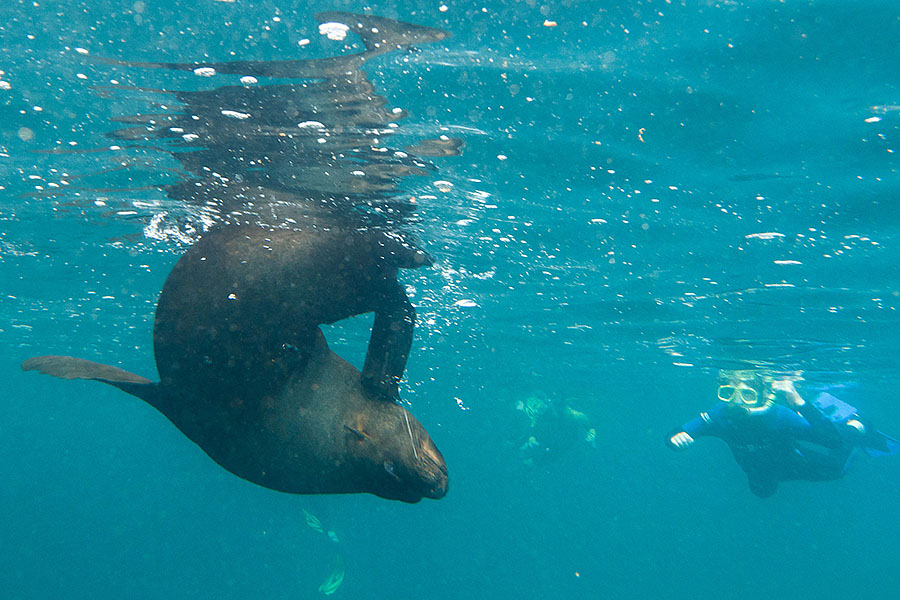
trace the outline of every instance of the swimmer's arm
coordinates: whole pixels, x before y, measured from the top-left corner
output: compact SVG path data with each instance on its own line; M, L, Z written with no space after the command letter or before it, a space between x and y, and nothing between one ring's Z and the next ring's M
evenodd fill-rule
M696 418L686 423L679 429L669 433L666 438L666 445L670 448L676 450L682 450L691 446L696 438L715 434L717 411L713 410L711 411L702 413Z
M837 448L842 445L843 441L835 424L829 420L810 402L805 402L795 410L803 418L797 420L804 422L799 425L795 425L797 436L802 439L830 448Z
M823 415L814 404L805 401L795 388L793 381L785 379L773 382L772 387L775 392L782 396L783 402L793 411L786 411L785 422L792 435L797 438L812 442L830 448L837 448L843 443L838 431L834 424Z
M792 380L786 379L772 382L772 389L781 396L782 401L790 410L784 412L788 414L788 418L783 419L796 437L831 448L837 448L844 443L836 423L824 415L814 403L806 402L797 391Z

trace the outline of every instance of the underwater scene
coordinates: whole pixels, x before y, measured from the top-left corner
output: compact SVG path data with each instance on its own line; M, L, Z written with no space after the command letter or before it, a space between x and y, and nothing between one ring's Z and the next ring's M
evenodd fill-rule
M0 551L0 598L297 599L642 599L893 598L900 485L900 354L895 346L900 323L900 24L896 2L817 0L494 1L6 0L0 6L0 379Z

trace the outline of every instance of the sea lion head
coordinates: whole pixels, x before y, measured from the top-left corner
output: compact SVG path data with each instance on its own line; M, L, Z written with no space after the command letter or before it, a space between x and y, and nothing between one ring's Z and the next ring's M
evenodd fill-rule
M425 429L407 410L398 404L383 403L383 412L376 418L364 423L344 424L349 436L365 464L367 491L386 499L415 503L423 498L440 499L448 492L447 468L442 455Z

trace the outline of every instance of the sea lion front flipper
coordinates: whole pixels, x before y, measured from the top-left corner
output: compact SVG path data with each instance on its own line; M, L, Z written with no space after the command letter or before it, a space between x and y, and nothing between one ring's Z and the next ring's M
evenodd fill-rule
M50 355L29 358L22 363L21 367L23 371L35 371L55 377L70 380L74 379L95 380L111 385L140 398L155 406L157 397L157 384L148 379L116 367L74 357Z
M397 281L381 296L381 303L375 312L375 317L361 378L363 385L382 399L392 401L399 399L398 384L403 375L412 343L415 320L415 310L407 297L404 289Z

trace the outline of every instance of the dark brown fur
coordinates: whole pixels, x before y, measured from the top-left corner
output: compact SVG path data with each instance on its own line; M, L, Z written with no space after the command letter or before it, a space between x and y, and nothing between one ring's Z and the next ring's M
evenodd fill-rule
M155 356L161 380L158 384L113 367L69 357L47 356L27 360L22 367L60 377L101 380L143 398L158 409L220 465L240 477L269 488L290 493L372 493L385 498L416 502L423 497L440 498L447 492L447 471L442 457L422 425L394 400L411 343L414 313L397 278L398 269L428 263L427 256L378 231L312 227L305 232L246 227L222 227L205 236L182 257L169 276L160 297L154 331ZM363 373L330 351L318 326L368 311L377 314Z

